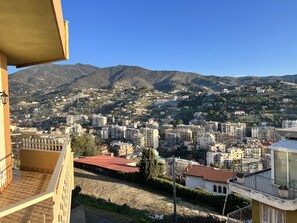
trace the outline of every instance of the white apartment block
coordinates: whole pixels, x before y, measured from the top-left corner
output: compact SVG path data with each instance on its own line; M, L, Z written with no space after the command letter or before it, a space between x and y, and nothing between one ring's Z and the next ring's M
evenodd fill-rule
M251 131L253 139L254 138L256 138L263 142L264 141L276 141L276 136L275 129L274 127L262 126L258 126L256 127L252 127Z
M226 123L221 123L221 131L224 133L226 133L232 136L240 137L241 138L245 137L246 133L246 124L244 123L234 123L228 122Z
M100 115L93 115L92 118L92 126L95 127L102 127L106 125L107 123L107 117Z
M224 166L222 165L230 166L230 165L232 162L231 155L229 153L223 152L207 152L206 159L207 157L207 166L210 166L211 164L215 165L215 164L219 166Z
M207 146L212 144L215 143L215 138L214 134L213 134L209 132L197 132L197 144L199 147L200 148L206 148Z
M159 133L158 129L146 128L141 128L140 131L144 136L145 147L149 148L153 148L155 149L159 147Z
M297 127L297 120L285 120L283 121L282 122L282 128L286 129L287 128Z

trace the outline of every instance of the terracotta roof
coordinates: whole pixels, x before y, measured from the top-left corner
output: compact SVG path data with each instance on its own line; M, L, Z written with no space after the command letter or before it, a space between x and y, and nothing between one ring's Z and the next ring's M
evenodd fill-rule
M191 165L193 166L188 166L185 172L184 171L184 175L200 177L201 178L203 178L203 180L218 182L227 183L227 180L233 177L233 172L229 171L222 170L210 167L195 165Z
M261 142L262 146L269 146L273 144L273 142Z
M98 155L100 156L95 156L74 160L74 162L78 163L82 163L100 167L111 170L127 173L132 172L139 172L139 168L135 166L131 166L131 164L135 163L136 161L123 158L114 157L108 156Z

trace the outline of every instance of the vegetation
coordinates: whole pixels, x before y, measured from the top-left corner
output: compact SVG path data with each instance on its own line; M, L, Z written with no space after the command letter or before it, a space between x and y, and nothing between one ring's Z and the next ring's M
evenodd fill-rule
M140 163L139 172L142 179L148 180L154 178L156 178L159 174L159 170L157 162L154 151L154 150L150 148L148 149L144 149L142 153L142 157Z
M204 206L213 210L220 214L222 213L225 200L226 196L224 195L215 195L203 189L192 189L182 185L176 182L176 190L177 196L188 202L199 205ZM147 180L143 180L143 179L139 173L131 173L123 174L125 173L120 173L116 175L111 175L114 177L131 182L132 182L147 188L148 189L153 189L161 193L166 193L172 197L173 189L172 181L170 180L155 177ZM225 214L229 213L243 207L250 205L250 200L240 196L236 194L229 194L228 197L226 207Z
M74 156L93 156L97 154L98 154L98 146L94 139L94 138L91 134L85 133L80 135L76 134L72 134L71 137L71 146L74 153Z
M145 211L138 210L130 208L127 204L122 205L118 205L114 203L106 201L106 200L100 198L96 198L88 195L80 194L75 199L77 203L93 207L102 210L114 212L122 214L130 217L136 220L134 221L137 222L142 223L146 223L155 222L151 219L150 219Z

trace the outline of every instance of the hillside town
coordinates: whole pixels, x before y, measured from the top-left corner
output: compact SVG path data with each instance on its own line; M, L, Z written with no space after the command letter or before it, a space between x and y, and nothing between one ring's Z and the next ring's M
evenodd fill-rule
M210 106L216 106L216 100L224 100L234 94L240 95L242 100L247 100L243 95L247 91L255 97L261 96L267 92L275 92L288 88L286 83L278 82L257 87L251 86L243 86L210 94L176 91L164 92L152 89L125 89L121 88L109 89L85 89L77 92L50 94L43 98L39 98L35 101L19 101L11 106L12 133L24 132L60 134L71 134L76 137L91 137L96 143L92 144L93 148L74 148L75 157L100 155L124 158L130 160L134 160L135 166L140 159L144 149L152 148L159 162L164 165L164 174L168 176L172 175L170 168L172 160L172 156L176 156L177 176L191 187L187 180L186 170L188 166L195 165L208 167L204 171L215 170L229 171L233 173L240 172L250 173L271 167L271 160L269 146L280 140L280 136L276 133L276 128L286 128L297 127L297 120L282 120L281 126L270 120L265 119L261 122L261 117L268 117L262 112L266 110L246 109L244 103L236 108L232 103L225 110L227 121L209 120L214 117ZM204 95L203 103L196 106L197 110L192 113L192 118L188 121L182 119L184 113L188 106L184 104L196 97L200 97ZM295 102L283 94L276 99L287 105ZM226 189L222 190L211 188L209 192L220 193L227 193ZM206 102L211 96L214 103L210 104ZM225 186L230 174L223 179ZM295 86L291 84L290 91L294 90ZM222 109L217 112L221 112L225 108L221 102ZM257 117L258 121L251 123Z

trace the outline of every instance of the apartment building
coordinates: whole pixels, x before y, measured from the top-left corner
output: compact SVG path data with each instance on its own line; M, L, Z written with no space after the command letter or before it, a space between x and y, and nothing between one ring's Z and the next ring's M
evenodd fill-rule
M234 136L242 138L246 136L246 124L244 123L234 123L228 122L226 123L221 123L221 132L229 134L230 136Z
M297 120L285 120L283 121L282 122L282 128L286 129L289 128L297 127Z
M159 133L158 129L148 128L141 128L140 131L140 133L142 133L144 137L144 143L146 148L153 148L155 149L159 147Z
M229 189L251 199L252 201L252 223L295 223L297 215L297 195L296 190L297 174L296 170L297 164L297 128L281 129L277 131L284 139L270 146L271 154L271 168L260 171L247 175L242 178L242 176L229 180ZM241 219L237 219L240 223L249 219L245 219L242 210L238 210L239 214L233 213L229 214L230 219L229 222L233 222L231 218L235 218L235 216L241 216Z
M252 133L252 137L255 138L259 139L261 141L276 141L276 138L275 127L263 126L259 126L255 127L252 127L251 131Z
M93 115L92 118L92 126L95 127L102 127L106 125L107 123L107 117L100 115Z

